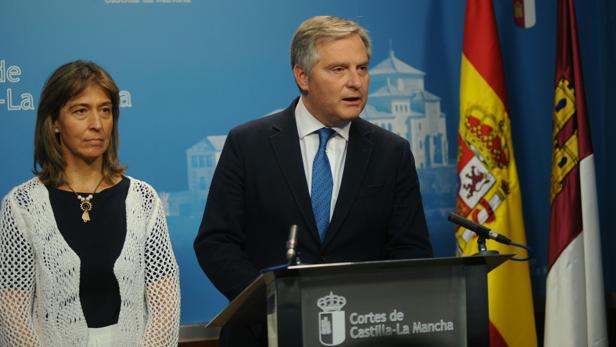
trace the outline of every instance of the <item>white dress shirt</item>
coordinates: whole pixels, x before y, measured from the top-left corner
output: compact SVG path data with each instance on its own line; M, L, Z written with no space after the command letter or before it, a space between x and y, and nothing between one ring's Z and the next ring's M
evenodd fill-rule
M295 115L303 163L309 194L311 194L312 167L319 145L319 139L318 130L325 126L310 113L305 106L301 96L295 108ZM330 128L336 132L330 139L327 144L326 151L332 173L333 184L332 193L332 198L330 212L330 221L333 214L341 183L344 169L351 122L346 122L345 124Z

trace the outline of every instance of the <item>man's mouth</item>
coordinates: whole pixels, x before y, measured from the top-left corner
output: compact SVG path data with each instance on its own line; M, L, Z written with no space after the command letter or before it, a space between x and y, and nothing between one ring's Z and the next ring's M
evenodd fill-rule
M346 97L342 99L345 103L352 103L350 104L360 103L362 99L360 98L362 97Z

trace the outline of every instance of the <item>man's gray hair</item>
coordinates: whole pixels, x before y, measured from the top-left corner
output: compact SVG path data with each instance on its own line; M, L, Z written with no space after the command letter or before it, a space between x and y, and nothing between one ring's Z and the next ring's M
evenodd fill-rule
M291 69L296 65L309 74L314 65L319 61L319 54L317 45L322 42L332 41L344 38L354 34L359 35L366 48L369 60L371 56L371 42L367 30L350 20L345 19L333 16L315 16L304 21L298 28L294 35L291 45Z

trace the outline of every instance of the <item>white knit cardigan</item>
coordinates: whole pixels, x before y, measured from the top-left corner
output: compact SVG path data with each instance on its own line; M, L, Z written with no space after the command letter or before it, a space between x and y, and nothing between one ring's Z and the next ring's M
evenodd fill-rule
M67 243L58 229L51 206L47 189L38 178L33 178L12 190L3 200L0 215L0 346L86 346L88 342L88 329L83 313L79 297L80 259ZM177 346L178 341L180 296L178 267L172 249L165 216L161 202L153 188L144 182L130 178L130 186L126 199L126 221L127 229L123 248L114 265L114 272L119 285L121 304L118 322L119 333L117 346Z

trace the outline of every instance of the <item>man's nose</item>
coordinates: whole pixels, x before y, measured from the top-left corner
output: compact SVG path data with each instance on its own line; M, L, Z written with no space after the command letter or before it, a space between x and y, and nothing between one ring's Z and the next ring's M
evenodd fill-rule
M348 75L347 85L350 87L357 89L361 87L363 82L362 77L362 76L359 71L354 70L350 70L349 77Z

